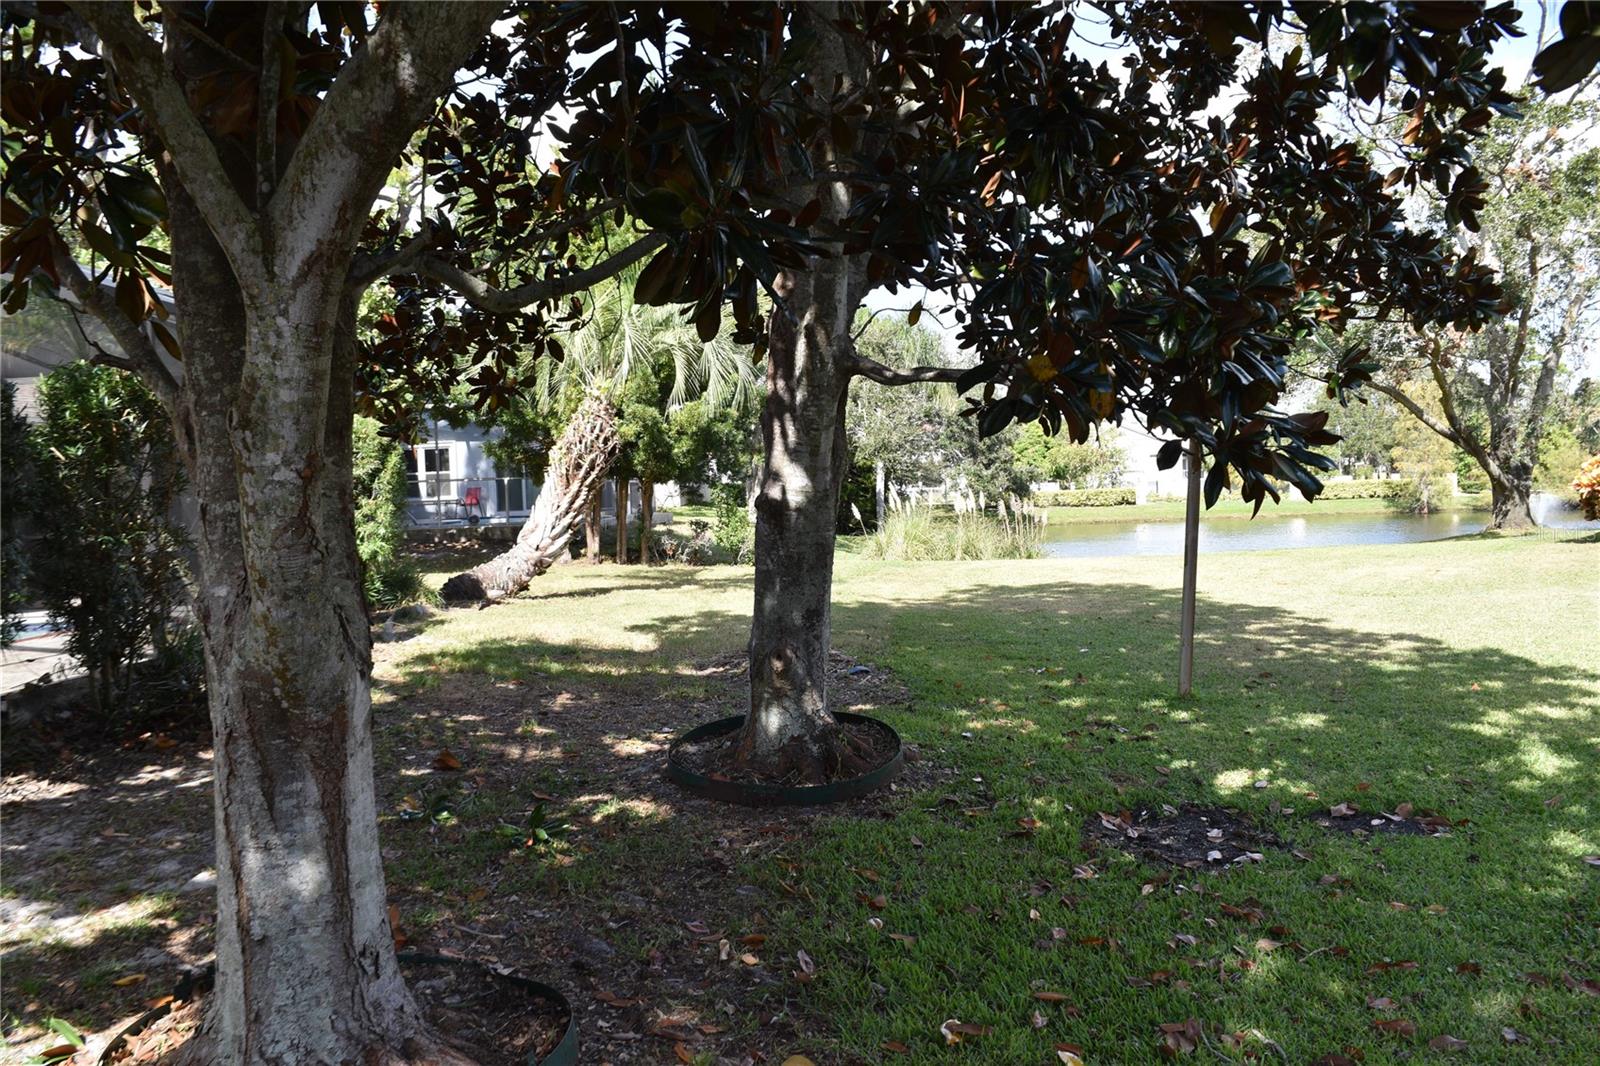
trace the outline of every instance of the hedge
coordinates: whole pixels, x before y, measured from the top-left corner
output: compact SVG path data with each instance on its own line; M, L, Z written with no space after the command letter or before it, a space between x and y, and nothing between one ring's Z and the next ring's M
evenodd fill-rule
M1050 507L1089 507L1131 505L1136 504L1136 490L1130 486L1109 488L1070 490L1035 493L1030 498L1030 502L1036 505Z
M1405 494L1410 482L1403 479L1359 479L1348 481L1333 481L1325 483L1323 491L1318 498L1325 500L1385 499L1394 499Z

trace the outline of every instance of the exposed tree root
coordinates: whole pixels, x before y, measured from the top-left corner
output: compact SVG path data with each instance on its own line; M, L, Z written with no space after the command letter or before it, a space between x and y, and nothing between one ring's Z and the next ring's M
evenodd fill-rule
M870 746L835 722L821 724L809 733L797 734L771 752L763 753L758 750L754 733L747 732L736 742L728 766L737 776L763 780L779 780L802 785L818 785L865 774L875 768L874 754Z

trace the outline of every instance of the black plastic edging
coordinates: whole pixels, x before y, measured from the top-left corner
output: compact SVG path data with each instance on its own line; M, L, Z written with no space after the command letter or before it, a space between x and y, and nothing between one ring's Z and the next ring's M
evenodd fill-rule
M667 777L691 792L719 801L751 806L797 805L802 806L819 805L853 799L877 790L897 776L905 765L904 745L896 730L879 719L848 712L832 712L836 721L871 725L886 731L894 739L895 753L880 766L858 777L817 785L794 786L716 779L690 770L680 764L676 757L681 745L708 740L736 732L744 723L745 715L732 716L695 727L677 738L668 749Z

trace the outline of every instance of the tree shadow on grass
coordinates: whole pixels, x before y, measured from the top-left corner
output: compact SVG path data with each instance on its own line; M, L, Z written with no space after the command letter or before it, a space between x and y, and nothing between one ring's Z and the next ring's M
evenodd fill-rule
M834 611L835 644L859 660L893 667L909 702L874 669L836 695L887 719L925 754L894 792L824 811L756 811L720 806L682 794L660 772L667 742L686 727L742 710L747 609L706 605L700 593L742 587L744 575L646 570L600 590L596 606L611 625L579 644L547 635L545 601L569 600L560 587L482 613L450 612L381 673L374 686L382 830L392 898L413 941L516 965L573 993L588 1046L620 1062L668 1060L678 1042L695 1052L812 1051L831 1038L839 1061L872 1061L882 1040L904 1041L932 1062L947 1016L996 1027L982 1045L983 1062L1044 1060L1056 1039L1094 1046L1105 1061L1154 1061L1154 1025L1187 1017L1268 1032L1299 1062L1352 1043L1381 1056L1364 997L1390 995L1422 1026L1485 1042L1513 1024L1538 1042L1498 1048L1504 1061L1582 1061L1581 998L1559 986L1529 989L1522 971L1556 974L1595 954L1596 900L1577 853L1595 850L1597 674L1417 635L1369 633L1288 611L1201 599L1196 700L1174 699L1176 593L1139 584L1062 581L1019 588L979 586L880 604L842 596ZM1091 812L1167 802L1233 805L1290 839L1300 852L1214 877L1186 871L1145 893L1161 872L1085 839L1080 824ZM1471 821L1447 837L1367 841L1323 834L1304 813L1341 800L1384 811L1405 802ZM1036 1031L1027 1020L1037 988L1058 990L1083 1008ZM56 818L87 799L65 795L8 809L8 821ZM633 597L683 582L682 598L644 619ZM561 825L547 844L525 834L534 814ZM796 951L816 961L815 982L794 981ZM1222 903L1261 911L1259 926L1221 912ZM1410 959L1420 969L1367 972L1377 962ZM1483 967L1471 980L1445 967L1470 959ZM434 769L447 748L463 769ZM1169 946L1178 931L1196 936L1193 947ZM138 794L154 810L171 796ZM1524 995L1538 1015L1516 1013Z
M848 1052L866 1057L879 1042L929 1034L952 1013L1013 1034L987 1045L996 1062L1049 1054L1049 1043L1017 1019L1034 985L1064 986L1076 1001L1117 1003L1090 1026L1119 1062L1151 1055L1153 1025L1197 1012L1186 992L1129 993L1128 979L1173 967L1172 930L1202 914L1223 925L1209 947L1222 964L1250 957L1266 926L1292 924L1307 965L1267 959L1222 974L1208 1019L1241 1027L1266 1026L1307 1059L1342 1045L1296 1046L1280 1025L1287 1002L1329 1002L1309 1017L1370 1044L1366 990L1423 995L1427 985L1407 969L1375 985L1364 970L1387 959L1478 961L1496 978L1468 987L1458 976L1418 1022L1465 1014L1481 1034L1514 1023L1523 970L1561 972L1567 927L1583 917L1570 903L1587 875L1573 852L1594 823L1596 677L1488 648L1460 648L1423 635L1366 632L1283 610L1202 599L1197 700L1174 699L1176 593L1148 586L1064 581L1019 589L978 587L885 604L845 600L834 608L835 643L860 659L889 663L911 689L911 704L865 703L925 750L927 775L901 783L900 794L826 812L742 812L687 797L660 776L666 743L688 726L743 709L737 653L749 625L744 612L705 606L631 623L619 597L614 631L581 648L524 635L440 648L407 660L396 686L396 771L419 781L438 743L465 747L500 815L519 815L541 794L575 827L567 848L512 863L488 838L470 853L516 897L554 901L542 923L623 922L630 950L692 960L696 978L640 975L628 986L654 994L728 967L681 922L710 912L732 927L781 930L784 952L830 950L829 964L805 1005L827 1004ZM1285 856L1216 878L1180 871L1186 893L1138 891L1162 872L1095 845L1079 829L1090 812L1166 802L1233 805L1287 837L1307 860ZM1338 801L1376 812L1407 803L1469 821L1447 837L1368 841L1327 835L1305 816ZM898 930L926 938L919 952L837 935L870 917L856 896L870 885L851 869L875 869L892 900L911 898ZM1115 955L1039 950L1033 890L1047 882L1083 898L1084 912L1055 914L1069 941L1110 937L1128 946ZM445 898L462 879L444 852L395 874ZM1544 1027L1570 1051L1576 998L1563 991L1539 995ZM549 938L535 958L582 987L597 965ZM1202 898L1260 902L1263 927L1241 926ZM969 989L931 1003L915 990L954 970ZM715 677L693 666L717 647L734 653ZM734 1033L716 1048L732 1054L751 1035ZM474 929L516 917L501 905ZM796 922L791 892L804 892L806 920ZM1015 832L1024 817L1043 823L1033 836ZM862 991L888 990L864 1009ZM775 973L783 996L799 990Z

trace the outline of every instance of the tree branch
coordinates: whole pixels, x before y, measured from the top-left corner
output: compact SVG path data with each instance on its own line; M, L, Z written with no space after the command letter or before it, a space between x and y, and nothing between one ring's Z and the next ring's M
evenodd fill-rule
M417 233L393 251L385 255L360 254L355 258L347 278L347 289L357 296L377 280L396 273L404 273L411 269L436 238L436 230L431 221L424 220Z
M452 289L474 306L489 313L504 314L513 313L538 302L575 293L614 276L667 243L664 235L653 233L640 238L625 248L593 266L545 280L530 282L512 289L499 289L447 262L430 256L421 256L415 263L416 272Z
M184 92L169 72L159 44L136 22L130 5L76 1L71 8L101 39L103 51L117 75L137 103L171 157L175 171L216 236L240 282L247 290L261 287L265 281L261 236L256 220L229 179L215 147L185 98Z
M377 27L339 72L295 149L264 213L284 261L274 266L279 279L288 281L316 265L328 246L353 248L370 206L413 133L452 86L455 73L503 10L495 3L408 3L385 5Z
M902 370L890 367L868 357L852 352L841 361L847 375L860 376L887 386L897 386L922 383L942 382L954 383L970 368L924 366Z
M124 363L119 364L108 358L104 361L133 370L157 396L169 411L177 410L179 385L158 354L147 332L124 314L111 295L83 271L59 236L53 234L51 243L56 271L80 306L102 323L122 350Z
M1370 381L1367 385L1397 402L1425 426L1446 440L1458 446L1464 446L1462 441L1452 428L1436 419L1402 390L1376 381Z
M277 131L282 69L280 58L282 31L288 15L288 6L279 0L273 0L266 5L263 17L261 65L258 86L256 143L256 203L263 203L270 197L277 177Z

